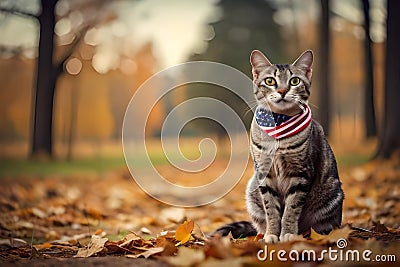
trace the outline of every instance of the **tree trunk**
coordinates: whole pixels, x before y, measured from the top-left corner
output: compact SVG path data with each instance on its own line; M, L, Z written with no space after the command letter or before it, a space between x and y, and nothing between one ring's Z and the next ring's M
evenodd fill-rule
M41 0L42 11L38 18L40 27L39 50L36 72L36 90L34 95L35 99L33 115L33 135L31 151L31 156L52 156L52 134L53 104L55 88L58 74L53 62L54 42L55 10L55 6L58 0Z
M370 17L369 13L370 9L369 0L362 0L363 9L364 17L364 28L365 32L364 45L365 60L364 77L365 95L364 102L364 116L366 131L366 136L367 138L375 136L377 132L376 127L376 123L374 103L374 81L373 62L371 46L372 41L370 37Z
M77 78L73 79L73 83L70 89L71 90L70 97L70 122L68 136L67 158L68 161L72 161L73 157L73 148L75 141L77 125L78 113L78 104L79 100L78 93L79 88Z
M323 128L326 136L330 131L331 114L330 105L330 41L329 18L329 0L321 0L321 14L320 37L320 61L319 68L320 78L319 105L320 109L318 113L318 119Z
M398 102L400 98L400 32L398 28L400 24L400 17L398 14L398 10L400 10L400 1L396 0L387 0L387 32L386 49L385 82L384 113L383 128L379 136L379 147L377 155L384 158L388 158L395 152L400 152L400 106Z

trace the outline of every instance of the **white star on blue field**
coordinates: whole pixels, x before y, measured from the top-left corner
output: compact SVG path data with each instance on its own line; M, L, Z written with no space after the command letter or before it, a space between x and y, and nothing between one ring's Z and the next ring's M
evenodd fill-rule
M290 119L292 117L286 115L272 112L262 108L258 108L256 111L255 119L256 119L257 124L263 127L275 127L280 125L284 122Z

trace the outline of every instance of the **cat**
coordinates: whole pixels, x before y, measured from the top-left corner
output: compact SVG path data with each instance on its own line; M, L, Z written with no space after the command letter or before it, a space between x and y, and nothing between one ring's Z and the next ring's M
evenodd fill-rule
M252 68L254 90L257 106L250 130L251 152L255 168L254 176L249 180L246 191L246 206L252 222L241 221L226 225L216 230L214 234L228 235L230 231L235 238L255 235L259 233L264 235L263 240L267 243L284 242L292 240L299 234L305 233L311 228L322 234L326 234L341 225L344 195L338 173L336 159L320 125L317 121L313 120L311 110L308 106L312 76L313 51L309 50L304 52L293 64L271 64L262 52L256 50L251 53L250 60Z

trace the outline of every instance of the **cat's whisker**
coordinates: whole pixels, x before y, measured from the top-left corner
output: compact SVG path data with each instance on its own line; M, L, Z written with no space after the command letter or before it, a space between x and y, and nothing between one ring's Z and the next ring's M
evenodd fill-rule
M250 112L256 107L257 107L258 104L257 101L253 101L255 102L252 102L247 105L246 106L244 109L244 111L242 115L245 116L247 116L249 112Z
M307 103L306 103L301 99L297 97L294 98L296 104L301 108L304 113L305 111L304 105L307 105Z
M314 108L318 109L320 108L316 105L310 102L309 101L309 105L313 106Z
M251 108L247 110L246 110L243 115L243 116L247 116L250 111L251 113L252 109Z

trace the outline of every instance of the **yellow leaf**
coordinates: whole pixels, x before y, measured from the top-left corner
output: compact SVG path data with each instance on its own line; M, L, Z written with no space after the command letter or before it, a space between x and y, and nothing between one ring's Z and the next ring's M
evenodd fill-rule
M328 236L328 241L331 243L337 242L338 240L343 239L348 239L349 236L352 231L353 233L353 230L347 225L344 227L339 229L335 229L330 232Z
M328 243L334 243L341 239L346 239L350 236L349 235L353 230L347 225L344 227L339 229L335 229L331 231L328 235L322 235L318 233L313 229L311 227L311 231L310 238L313 240L323 244Z
M182 224L176 229L175 238L176 240L181 241L176 245L184 244L189 240L194 227L194 222L191 220L189 219Z
M318 233L312 228L311 227L311 232L310 237L312 240L316 240L317 241L322 240L326 238L326 235L322 235Z

